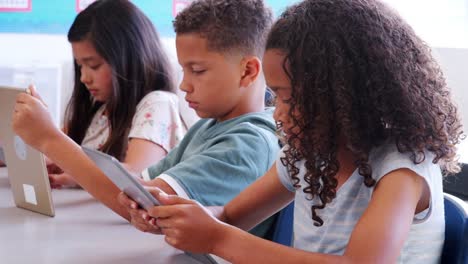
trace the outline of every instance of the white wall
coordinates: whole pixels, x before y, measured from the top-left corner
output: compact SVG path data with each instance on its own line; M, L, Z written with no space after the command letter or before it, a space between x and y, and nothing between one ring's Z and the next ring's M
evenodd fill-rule
M50 106L53 117L56 124L61 120L60 115L65 103L63 98L70 93L68 87L72 87L72 71L71 48L67 41L65 36L50 35L0 34L0 85L17 86L26 88L29 83L34 82L46 103ZM62 87L67 87L67 89L59 89Z
M433 52L434 55L440 64L447 80L448 85L452 91L452 95L459 108L463 123L464 131L468 135L468 48L435 48ZM461 161L468 164L468 139L465 139L459 147L459 152L461 157Z

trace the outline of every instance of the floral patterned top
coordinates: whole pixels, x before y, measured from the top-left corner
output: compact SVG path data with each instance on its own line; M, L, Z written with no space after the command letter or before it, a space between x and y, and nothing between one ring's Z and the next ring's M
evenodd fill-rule
M175 94L163 91L153 91L142 98L137 107L136 112L133 118L132 124L128 138L135 138L144 139L159 145L168 152L178 144L186 132L186 129L180 117L178 107L178 98ZM105 108L104 104L95 114L83 140L81 145L94 149L99 149L104 145L109 136L109 124L107 116L104 114Z

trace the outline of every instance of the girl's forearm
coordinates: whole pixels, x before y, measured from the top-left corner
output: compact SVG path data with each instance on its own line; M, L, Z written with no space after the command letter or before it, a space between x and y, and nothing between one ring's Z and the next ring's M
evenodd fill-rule
M308 252L281 245L255 236L233 226L225 225L224 229L221 236L216 243L212 253L232 263L236 263L240 264L245 263L261 263L278 264L289 263L293 264L314 263L351 263L345 256L338 256Z
M117 195L121 192L101 171L86 155L81 149L81 147L63 133L59 131L60 132L42 141L40 146L38 146L38 150L54 161L62 170L72 176L77 183L97 199L122 217L128 220L131 219L127 211L117 202Z

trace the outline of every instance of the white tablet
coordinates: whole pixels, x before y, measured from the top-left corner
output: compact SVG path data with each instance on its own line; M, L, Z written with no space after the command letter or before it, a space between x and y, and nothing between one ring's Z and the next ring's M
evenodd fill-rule
M89 158L95 162L95 163L114 184L142 207L146 210L160 204L155 197L150 194L121 164L118 160L111 156L102 152L92 149L86 147L82 147L83 150ZM188 252L184 252L189 256L204 264L216 264L217 262L213 257L207 254L196 254Z
M137 179L128 172L121 164L118 160L111 156L102 152L92 149L86 147L82 147L83 150L91 160L93 160L95 163L104 173L121 191L125 193L136 202L143 208L147 210L155 206L160 204L153 195L152 195L139 183Z
M55 215L47 169L43 154L28 145L18 136L14 132L11 126L14 109L17 95L26 91L26 89L20 88L0 86L0 137L4 154L4 158L0 152L0 159L4 159L7 165L8 175L15 204L18 207L50 216Z

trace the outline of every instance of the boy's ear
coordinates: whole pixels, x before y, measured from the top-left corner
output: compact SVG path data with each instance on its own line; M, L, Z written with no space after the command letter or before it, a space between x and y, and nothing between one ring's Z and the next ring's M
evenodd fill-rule
M248 56L250 57L246 57L241 61L242 73L240 83L241 88L242 87L247 87L253 83L258 77L261 73L261 62L259 58L254 56Z

